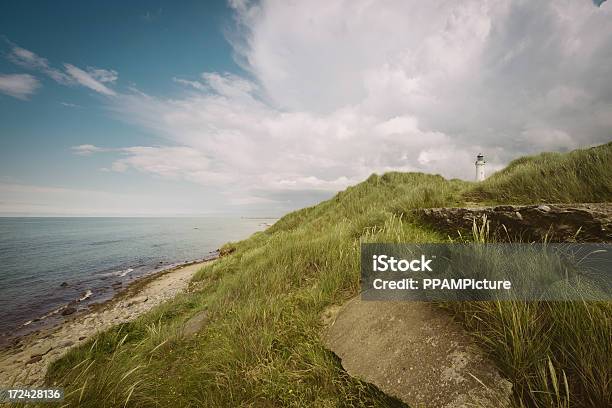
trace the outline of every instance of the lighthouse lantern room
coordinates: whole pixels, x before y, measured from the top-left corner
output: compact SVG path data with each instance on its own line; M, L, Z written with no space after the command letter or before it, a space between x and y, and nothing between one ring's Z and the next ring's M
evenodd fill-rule
M476 161L475 163L476 171L476 181L483 181L485 178L485 167L486 161L484 160L484 156L482 153L478 153Z

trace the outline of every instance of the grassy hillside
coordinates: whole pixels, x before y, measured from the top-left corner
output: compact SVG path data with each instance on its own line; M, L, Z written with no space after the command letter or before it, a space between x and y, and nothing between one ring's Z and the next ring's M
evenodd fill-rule
M319 339L322 311L331 304L340 304L359 292L359 242L445 242L449 237L421 226L407 215L412 208L460 205L464 200L537 201L550 181L534 169L527 190L512 177L523 177L540 157L517 161L482 186L426 174L396 173L376 175L320 204L288 214L267 230L240 242L227 244L223 251L232 253L200 270L194 279L194 289L131 323L115 327L51 365L46 381L64 386L73 406L248 406L267 407L400 406L375 388L348 376L333 355L324 348ZM573 406L603 406L610 401L609 341L611 310L610 304L461 304L455 304L451 310L477 337L515 385L517 405L567 407L568 396ZM590 182L589 192L577 191L564 196L579 201L611 200L612 165L594 161L596 170L606 176ZM546 171L554 171L557 162L557 179L575 177L566 173L572 156L610 157L611 144L591 150L546 157ZM207 323L196 335L185 335L181 327L191 316L206 313ZM529 191L539 192L529 200Z
M525 157L514 160L504 169L494 174L483 182L475 186L466 193L466 198L471 199L497 202L528 203L539 201L558 203L581 202L598 202L609 201L612 196L612 178L610 174L612 164L612 142L605 145L584 149L576 150L569 153L544 153L534 156Z

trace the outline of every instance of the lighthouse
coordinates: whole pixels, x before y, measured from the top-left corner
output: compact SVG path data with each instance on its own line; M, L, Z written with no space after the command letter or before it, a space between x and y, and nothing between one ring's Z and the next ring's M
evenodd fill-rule
M485 178L485 167L486 161L484 160L484 156L482 153L478 153L476 161L475 163L476 171L476 181L483 181Z

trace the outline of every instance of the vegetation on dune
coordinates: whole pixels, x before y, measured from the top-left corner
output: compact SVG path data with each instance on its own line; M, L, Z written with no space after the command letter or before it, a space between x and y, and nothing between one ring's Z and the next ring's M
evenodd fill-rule
M548 172L559 166L554 176L561 180L577 154L590 156L596 169L590 171L607 175L588 183L589 191L564 192L577 200L595 201L610 200L611 164L597 161L610 155L611 144L594 149L546 157L545 174L531 173L528 189L512 177L523 177L539 158L516 162L481 185L429 175L410 173L389 173L382 176L375 175L320 204L288 214L271 227L241 242L227 244L224 251L232 253L202 268L194 278L193 289L134 321L101 333L85 345L73 350L50 367L46 381L66 387L68 402L75 406L296 406L402 406L370 385L346 375L334 355L325 349L319 340L322 312L330 305L342 303L359 292L359 242L447 242L447 236L426 228L411 218L410 209L463 204L464 198L513 202L538 201L549 187ZM514 384L517 406L605 406L611 404L610 304L575 303L465 302L444 306L457 316L499 363L500 367ZM196 335L186 335L182 327L191 316L205 312L207 322Z
M577 150L567 153L544 153L534 156L524 157L514 160L505 168L467 191L464 198L475 200L519 204L523 203L528 204L535 201L557 203L585 202L602 202L609 201L612 196L612 179L611 175L612 159L612 142L607 144L591 148Z

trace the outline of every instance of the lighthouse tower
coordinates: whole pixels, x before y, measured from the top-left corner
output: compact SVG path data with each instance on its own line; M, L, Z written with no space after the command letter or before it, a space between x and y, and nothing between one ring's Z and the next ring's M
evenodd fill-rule
M486 161L484 160L484 156L481 152L477 155L477 159L475 163L476 171L476 181L481 181L485 180L485 167Z

